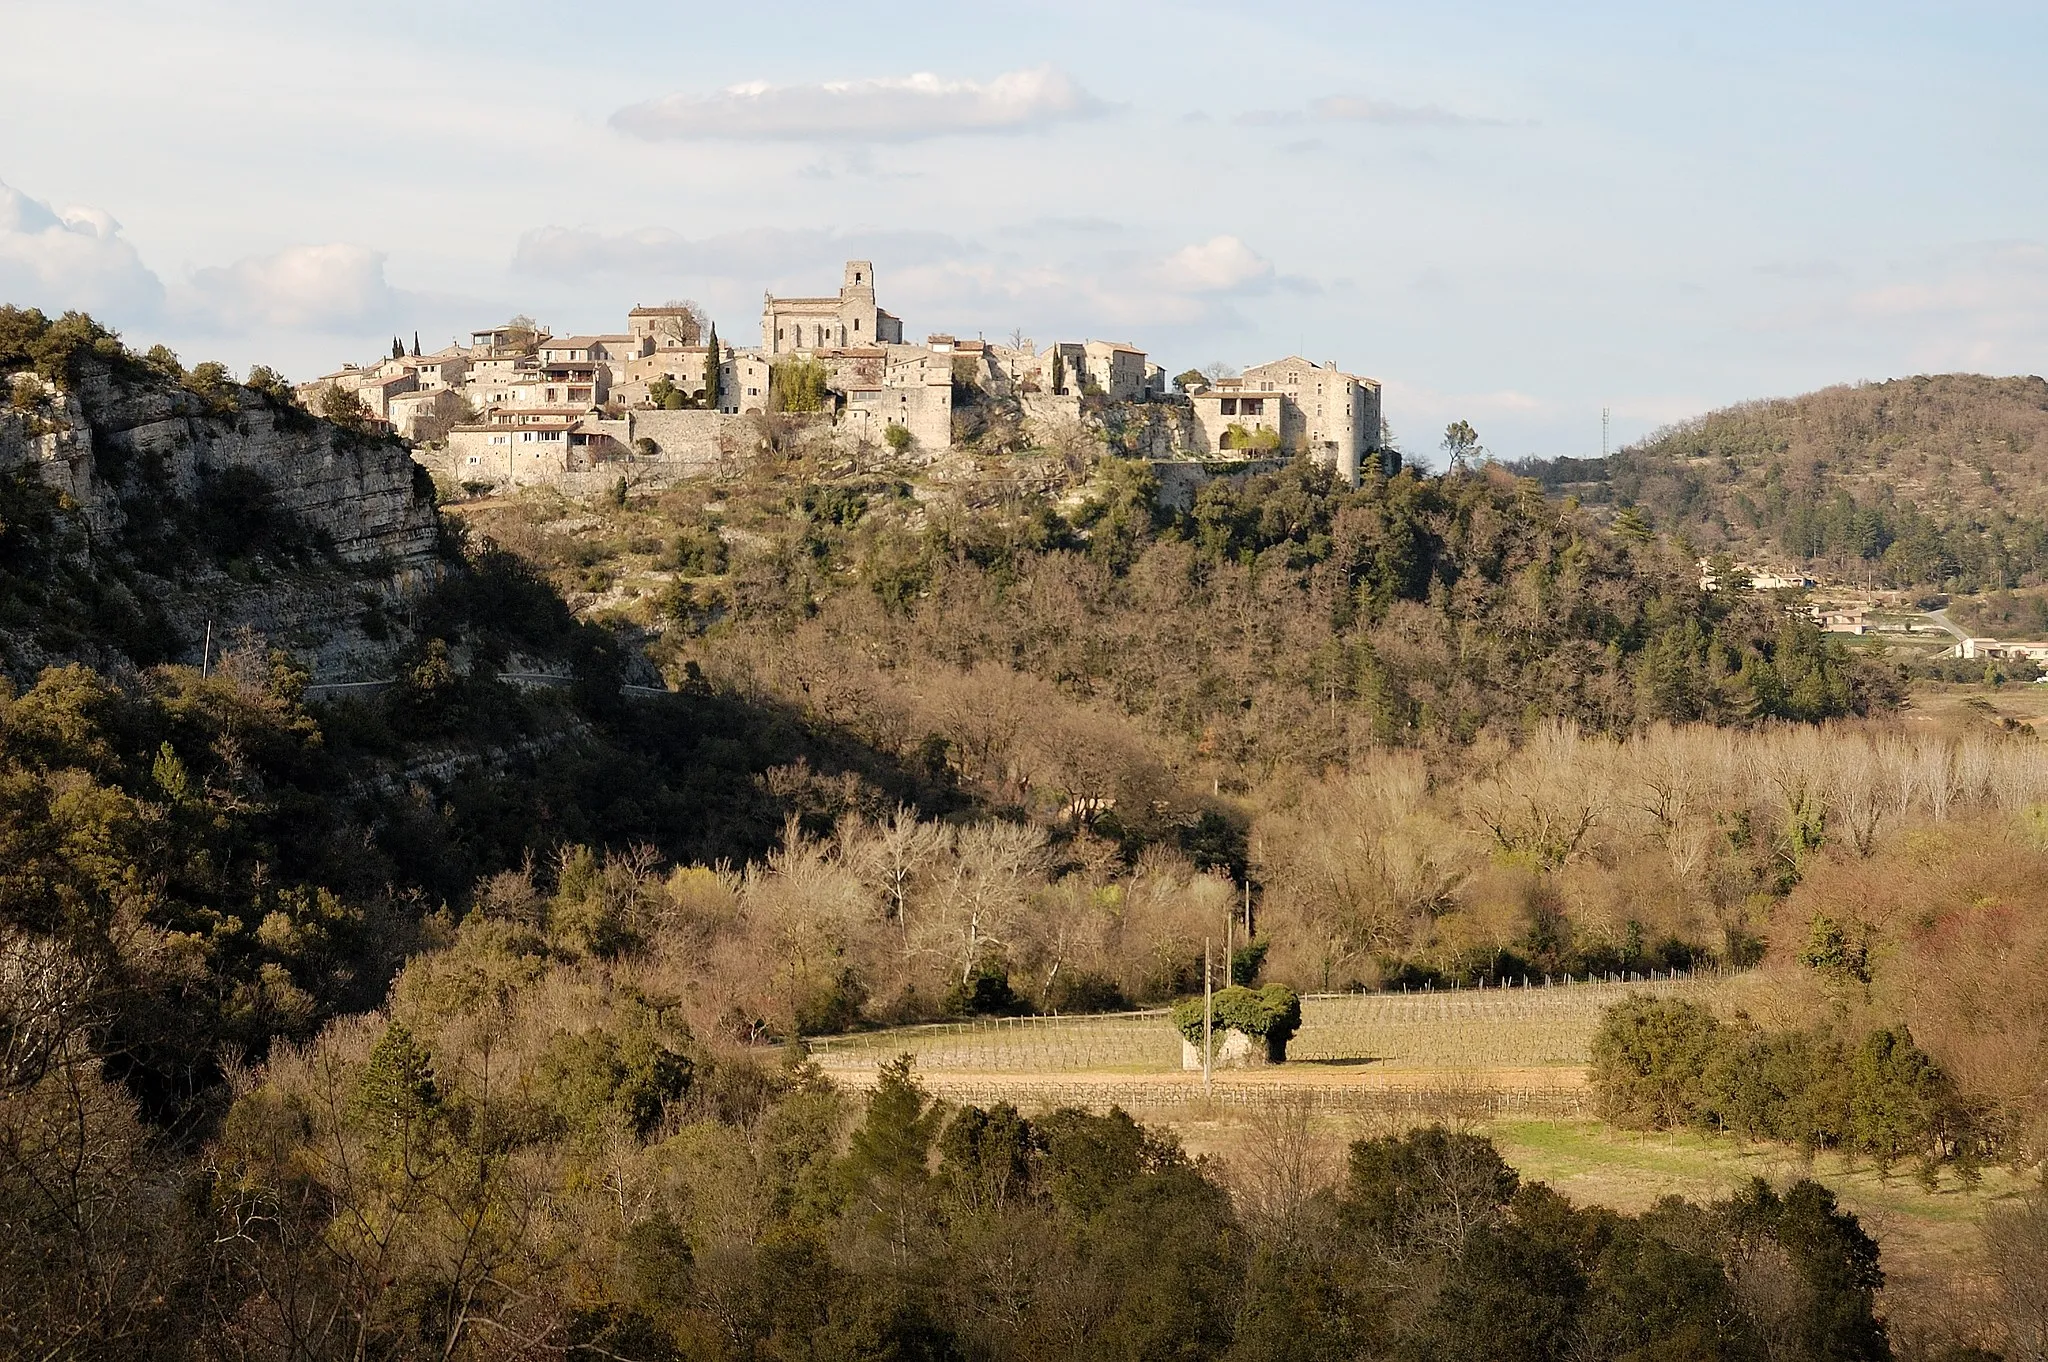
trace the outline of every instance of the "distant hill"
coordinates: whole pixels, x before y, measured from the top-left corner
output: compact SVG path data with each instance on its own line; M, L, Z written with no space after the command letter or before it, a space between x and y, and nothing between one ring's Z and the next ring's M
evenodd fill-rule
M2041 378L1950 374L1832 387L1797 397L1746 402L1675 425L1606 459L1525 460L1510 467L1589 504L1639 508L1656 530L1687 537L1704 553L1719 550L1804 563L1825 573L1897 587L1926 585L1966 591L2015 586L2048 579L2048 383Z

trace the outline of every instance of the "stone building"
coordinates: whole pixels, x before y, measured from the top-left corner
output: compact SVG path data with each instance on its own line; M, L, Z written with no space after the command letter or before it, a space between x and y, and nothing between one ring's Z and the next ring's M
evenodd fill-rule
M527 321L475 331L471 346L342 370L321 380L364 393L370 409L413 429L430 413L437 431L451 412L428 394L455 392L476 415L450 433L446 471L466 481L529 481L597 476L608 460L708 467L751 438L748 419L772 412L775 367L800 361L824 366L827 398L815 421L835 425L847 439L884 441L898 425L934 454L953 445L955 399L1009 404L1027 428L1063 428L1077 422L1105 429L1126 451L1191 466L1228 449L1240 469L1306 453L1354 482L1380 444L1380 389L1375 381L1290 356L1182 397L1168 395L1165 371L1133 343L1099 339L1056 342L1040 350L1019 335L1013 346L933 333L921 344L904 344L902 321L878 306L872 262L847 261L835 296L764 297L759 346L706 345L709 322L694 305L635 306L622 333L557 336ZM649 388L658 382L685 395L681 409L656 407ZM720 393L715 412L702 408L706 368L716 363Z
M392 396L388 401L388 418L399 436L409 439L420 439L423 422L451 422L462 416L466 404L457 390L443 387L421 389Z
M842 287L836 297L802 297L778 298L771 294L764 295L761 351L772 356L803 351L902 343L901 320L877 306L872 262L848 261L845 266Z
M1201 433L1205 451L1226 452L1278 451L1287 447L1283 417L1284 393L1247 378L1224 378L1208 388L1189 394L1194 420Z
M637 351L641 354L657 350L670 350L702 345L706 339L698 314L688 306L677 304L637 305L628 312L629 339L645 344L645 349Z
M1222 452L1236 425L1259 447L1258 434L1269 430L1277 434L1280 449L1290 454L1309 454L1355 485L1365 460L1378 452L1381 419L1380 386L1375 380L1339 371L1333 361L1320 365L1292 356L1248 369L1242 378L1220 380L1210 388L1190 394L1191 407L1206 449Z

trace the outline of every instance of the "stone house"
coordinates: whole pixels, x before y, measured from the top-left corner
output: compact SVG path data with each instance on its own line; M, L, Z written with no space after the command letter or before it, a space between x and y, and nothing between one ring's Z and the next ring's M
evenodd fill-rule
M524 486L569 471L569 435L581 417L551 416L545 419L537 418L517 424L491 421L457 426L450 432L444 461L448 472L461 481L502 482Z
M1283 417L1284 393L1246 378L1219 379L1212 387L1190 394L1192 414L1206 451L1269 450L1286 448L1286 432Z
M736 349L721 370L721 410L729 414L755 415L765 413L768 409L771 363L760 351Z
M637 305L628 312L628 339L645 345L637 354L702 345L705 340L698 317L689 307L670 305Z
M514 327L510 324L473 331L470 352L472 359L525 357L533 355L537 343L548 339L548 334L543 326L530 329Z
M1248 369L1241 378L1225 379L1189 395L1193 416L1205 450L1222 452L1233 424L1252 436L1270 430L1278 437L1279 449L1291 455L1308 454L1356 485L1363 461L1378 451L1381 412L1378 382L1339 371L1333 362L1317 365L1295 356Z
M430 418L453 419L461 414L466 404L458 391L444 387L424 388L392 396L388 401L389 419L398 435L407 439L419 439L422 422Z
M417 391L419 386L417 374L410 370L386 376L364 376L356 387L357 396L375 418L385 421L392 421L391 408L392 400L399 395Z
M470 361L467 355L452 349L427 356L413 357L409 363L418 376L420 391L429 392L459 388L463 385L470 368Z
M1002 345L992 348L994 361L1018 388L1059 396L1098 396L1113 402L1148 401L1162 393L1163 385L1156 388L1151 376L1159 367L1148 363L1145 352L1124 342L1091 340L1076 342L1056 342L1034 356Z
M1125 343L1092 340L1084 342L1081 348L1084 392L1095 390L1110 401L1139 401L1147 398L1147 364L1145 352Z
M1365 459L1380 448L1381 396L1378 381L1339 371L1332 360L1318 366L1296 355L1247 369L1245 379L1283 393L1283 446L1291 453L1307 453L1325 465L1332 466L1351 484L1356 485Z
M701 397L705 384L706 359L710 352L707 345L689 345L654 350L627 360L616 370L612 396L629 406L650 403L649 387L656 379L664 379L684 393L694 397ZM724 365L721 363L721 390L724 385ZM729 352L729 347L721 346L721 350Z

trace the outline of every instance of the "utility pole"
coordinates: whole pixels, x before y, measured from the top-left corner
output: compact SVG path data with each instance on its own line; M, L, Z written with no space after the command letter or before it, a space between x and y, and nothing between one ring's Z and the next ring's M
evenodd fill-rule
M1610 408L1603 406L1602 413L1602 459L1608 458L1610 451Z
M1213 938L1205 938L1204 987L1203 1076L1205 1101L1211 1094L1211 1073L1213 1018L1213 997L1211 973L1211 953Z
M212 622L209 618L206 624L202 655L202 681L208 677L210 669L210 653Z

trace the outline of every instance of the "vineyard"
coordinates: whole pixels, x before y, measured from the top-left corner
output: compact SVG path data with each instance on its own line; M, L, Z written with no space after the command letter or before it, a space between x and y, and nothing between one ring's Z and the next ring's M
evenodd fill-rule
M1677 975L1633 982L1575 982L1520 988L1304 996L1303 1023L1289 1049L1289 1067L1369 1066L1376 1070L1438 1071L1543 1069L1582 1066L1603 1010L1633 992L1702 997L1719 986L1719 977ZM870 1072L879 1063L907 1052L924 1074L1141 1074L1180 1071L1182 1043L1165 1010L1089 1016L1003 1018L902 1028L811 1041L812 1058L824 1070L848 1074Z

